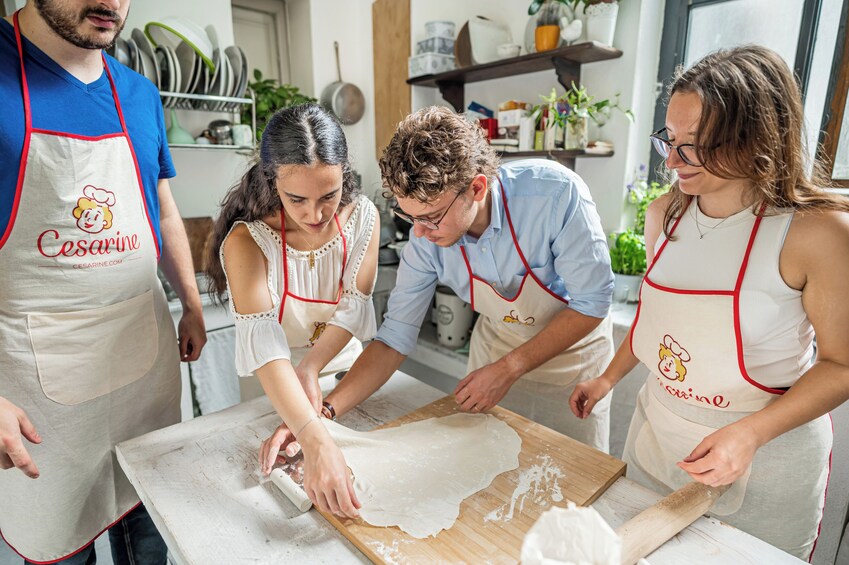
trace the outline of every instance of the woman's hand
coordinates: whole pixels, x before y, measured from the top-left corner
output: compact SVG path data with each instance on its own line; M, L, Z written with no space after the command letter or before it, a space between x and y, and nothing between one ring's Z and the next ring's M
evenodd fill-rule
M743 419L722 428L705 437L693 451L682 461L677 463L678 467L685 471L696 481L714 487L731 483L743 475L750 466L755 453L761 445L755 432Z
M316 413L320 413L323 399L323 395L318 382L319 375L318 371L304 366L303 363L298 365L295 369L296 374L308 398Z
M300 445L295 439L294 435L285 424L280 424L273 434L262 442L259 454L259 461L262 474L268 476L280 456L281 449L289 457L294 457L301 449Z
M575 387L569 399L570 408L575 416L581 419L587 418L591 413L594 406L608 394L613 386L609 380L602 375L594 379L587 381L578 383Z
M353 487L352 478L341 451L332 440L323 427L314 425L309 434L301 433L304 450L304 490L315 505L322 511L329 512L341 517L355 517L359 515L358 510L361 506Z

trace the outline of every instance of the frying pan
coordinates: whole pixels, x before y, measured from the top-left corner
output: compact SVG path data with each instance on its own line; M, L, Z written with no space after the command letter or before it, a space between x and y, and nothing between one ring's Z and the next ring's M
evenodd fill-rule
M360 89L353 84L342 81L339 61L338 42L334 40L334 46L338 80L325 87L321 96L321 104L338 118L342 124L349 125L356 123L363 117L365 106L365 99Z

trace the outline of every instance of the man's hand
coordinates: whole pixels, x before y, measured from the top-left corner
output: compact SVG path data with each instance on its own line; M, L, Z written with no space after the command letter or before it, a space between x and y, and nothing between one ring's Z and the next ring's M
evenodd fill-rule
M207 340L204 320L201 310L185 309L178 325L178 335L181 360L185 362L195 361L199 358L201 351Z
M41 443L41 438L28 418L25 412L4 398L0 397L0 468L5 469L18 468L31 478L38 478L40 474L39 470L27 451L21 439L22 436L32 443Z
M480 368L467 375L457 386L454 391L455 399L461 410L468 412L483 412L495 406L502 400L518 377L514 377L509 373L501 362L496 362Z

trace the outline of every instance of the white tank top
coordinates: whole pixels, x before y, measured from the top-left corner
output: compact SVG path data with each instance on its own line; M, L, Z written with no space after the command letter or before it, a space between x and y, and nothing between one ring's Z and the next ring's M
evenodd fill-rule
M745 366L752 378L769 387L780 388L792 386L813 360L813 328L802 306L802 293L788 286L781 277L779 270L779 256L794 213L784 212L764 218L754 243L741 290L740 317ZM733 290L755 217L749 208L723 220L704 216L694 201L684 214L664 252L652 271L652 280L664 286L701 290ZM662 233L654 248L656 253L665 238Z

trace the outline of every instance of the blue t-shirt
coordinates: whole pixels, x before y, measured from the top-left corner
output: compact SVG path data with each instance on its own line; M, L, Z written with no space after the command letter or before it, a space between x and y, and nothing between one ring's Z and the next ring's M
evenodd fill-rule
M106 71L94 82L86 85L69 73L28 40L22 37L33 124L34 128L91 136L121 132L121 126ZM176 176L166 139L163 112L158 90L152 82L107 55L107 62L115 84L129 135L137 158L149 214L161 248L157 180ZM5 233L12 210L24 140L25 128L20 66L13 25L0 18L0 138L0 235Z

